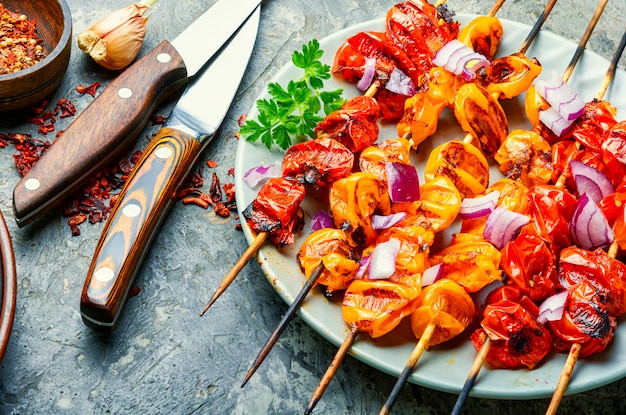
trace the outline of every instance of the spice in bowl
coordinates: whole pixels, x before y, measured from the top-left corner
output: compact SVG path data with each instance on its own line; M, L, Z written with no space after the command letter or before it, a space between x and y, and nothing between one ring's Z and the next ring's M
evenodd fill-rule
M42 45L43 41L38 35L36 31L36 21L17 11L9 10L0 2L0 75L14 73L33 66L43 60L46 55L45 51Z

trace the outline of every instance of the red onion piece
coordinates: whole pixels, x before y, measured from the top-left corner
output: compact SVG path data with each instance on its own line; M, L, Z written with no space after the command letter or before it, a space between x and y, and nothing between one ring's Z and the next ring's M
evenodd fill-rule
M315 231L326 228L334 228L334 225L332 219L328 213L324 210L320 210L312 217L311 224L311 231Z
M439 263L428 268L424 270L422 275L421 286L424 287L432 284L439 280L443 274L443 263Z
M394 68L388 80L385 85L386 89L397 94L407 96L409 97L414 95L416 90L414 85L411 79L403 72L399 68Z
M397 162L385 162L388 190L391 201L395 203L402 202L410 202L419 200L420 196L419 189L419 179L417 170L413 165Z
M366 277L370 261L370 256L362 256L360 260L359 268L357 270L355 274L355 278L358 279L363 279Z
M564 118L555 110L551 107L547 108L547 109L539 111L539 120L547 127L554 132L557 137L560 137L573 123L573 121L568 121Z
M463 75L464 79L469 81L475 78L476 73L479 69L490 65L489 59L474 51L469 47L455 38L441 48L434 57L433 62L435 65L440 66L456 75Z
M244 173L243 179L245 183L252 188L255 188L260 185L264 183L271 178L277 177L281 177L282 173L281 169L275 164L271 164L269 165L262 165L250 168L249 170Z
M371 223L372 229L377 230L382 230L390 228L406 218L407 214L404 212L399 212L388 215L371 215Z
M585 193L596 203L600 202L602 198L607 196L615 192L615 188L609 178L599 170L582 162L575 160L571 160L569 164L571 174L575 181L577 192L581 195Z
M373 280L386 279L390 277L395 272L397 255L400 248L400 241L394 238L390 238L388 241L382 242L376 245L369 258L368 278Z
M500 195L500 191L493 191L484 195L472 198L464 198L460 206L459 215L461 219L476 219L490 214L495 208Z
M483 235L490 242L498 249L502 249L505 245L516 237L521 227L529 223L530 218L526 215L511 211L502 207L496 207L487 218Z
M555 71L551 71L550 78L546 79L536 78L535 83L536 91L542 96L559 115L567 121L572 122L584 112L585 103L580 97Z
M595 202L585 193L578 198L570 224L570 231L572 239L578 247L589 250L606 247L612 243L615 237L614 233L608 222L607 218Z
M370 86L373 80L376 70L375 71L376 59L374 58L367 58L364 67L364 73L362 77L357 84L357 88L362 91L366 91Z
M539 314L536 320L543 325L549 321L556 321L561 319L563 315L564 307L568 296L568 292L569 291L565 290L546 298L539 307Z

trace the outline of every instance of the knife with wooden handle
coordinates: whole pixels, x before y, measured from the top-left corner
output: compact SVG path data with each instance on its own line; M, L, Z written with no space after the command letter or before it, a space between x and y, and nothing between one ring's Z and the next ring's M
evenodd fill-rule
M186 178L198 157L214 135L227 113L244 74L255 43L260 14L260 5L224 48L198 77L190 83L178 102L167 122L147 147L124 186L105 225L89 269L81 297L81 315L86 325L98 331L109 332L114 329L131 286L156 235L173 202L176 191Z
M56 206L87 182L89 178L122 155L133 143L146 124L154 110L164 99L185 87L215 55L259 5L261 0L219 0L171 42L163 41L113 80L104 90L71 124L13 189L13 210L18 226L25 226Z

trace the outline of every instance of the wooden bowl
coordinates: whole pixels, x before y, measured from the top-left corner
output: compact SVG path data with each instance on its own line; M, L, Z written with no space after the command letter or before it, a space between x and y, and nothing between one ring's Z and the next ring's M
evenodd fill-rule
M34 0L30 1L16 0L0 0L9 10L21 12L31 19L35 19L38 34L42 39L47 55L42 61L31 67L11 74L0 75L0 112L5 112L22 109L39 104L59 86L66 72L70 60L72 29L72 20L70 10L65 0Z
M0 211L0 362L2 361L11 333L15 313L16 297L17 291L16 268L13 249L10 235L2 214Z

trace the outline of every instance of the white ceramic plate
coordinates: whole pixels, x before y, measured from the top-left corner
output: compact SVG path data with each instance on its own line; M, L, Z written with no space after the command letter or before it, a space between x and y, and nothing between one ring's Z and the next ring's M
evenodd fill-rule
M481 370L472 392L473 396L503 399L523 399L549 397L553 392L565 361L565 355L550 355L546 362L534 370ZM410 381L433 389L459 393L476 354L466 335L441 347L431 349L423 354ZM607 384L626 376L626 328L619 326L612 343L606 351L591 358L579 361L567 389L568 394L579 392ZM416 343L408 325L404 324L393 332L374 341L366 334L361 334L351 349L353 355L364 362L389 374L399 375ZM287 303L291 303L303 285L304 277L295 260L295 254L302 243L308 229L308 224L293 246L278 250L270 243L266 243L259 251L257 259L271 284ZM320 292L316 291L307 298L299 314L310 326L335 345L340 345L349 330L342 318L339 302L325 298ZM250 168L263 163L272 163L282 160L282 154L278 151L269 152L261 143L253 144L241 139L238 147L235 179L238 208L242 210L253 200L258 190L252 189L243 182L242 176ZM553 69L562 74L575 51L576 44L549 32L541 32L525 55L538 58L542 64L544 77ZM569 83L587 102L596 95L608 66L607 60L592 52L586 51L578 63ZM421 172L430 150L442 142L464 136L452 114L446 110L440 120L437 133L423 143L413 161ZM331 64L336 50L349 36L363 30L384 30L384 21L380 19L359 24L340 31L320 41L325 63ZM530 30L530 26L502 19L505 32L498 55L507 55L517 51ZM618 119L623 118L626 111L626 73L619 70L605 98L618 108ZM510 129L531 127L524 117L523 97L502 103L508 116ZM302 76L300 71L289 62L272 80L283 85ZM360 94L354 85L333 78L324 85L328 89L343 87L346 97ZM324 203L308 196L302 207L309 219ZM396 138L395 126L383 126L379 139ZM469 22L475 15L458 14L458 19L463 24ZM492 182L502 177L497 168L492 167ZM250 230L242 220L246 239L253 240ZM247 116L254 118L259 114L254 106Z

